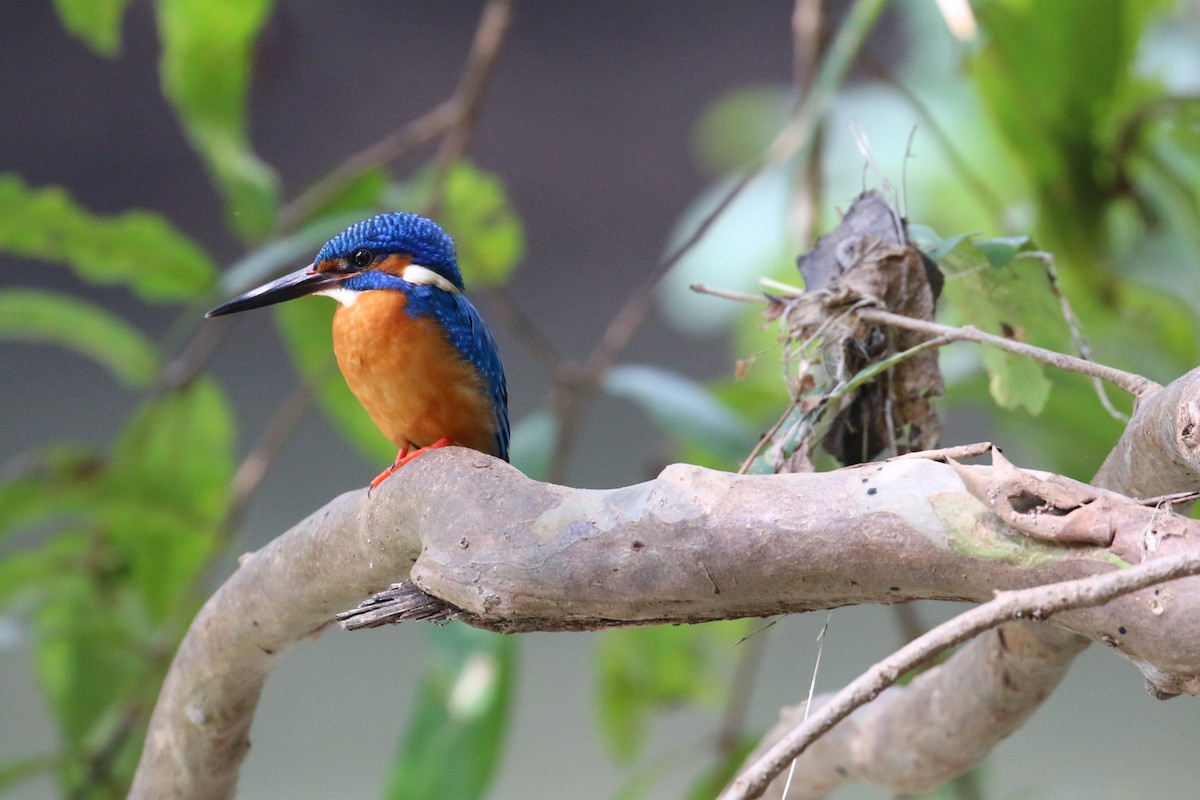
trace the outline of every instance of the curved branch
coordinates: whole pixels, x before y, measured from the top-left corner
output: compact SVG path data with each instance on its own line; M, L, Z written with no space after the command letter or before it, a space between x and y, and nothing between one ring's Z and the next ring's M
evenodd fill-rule
M740 476L681 465L669 466L655 481L606 491L573 489L532 481L504 463L458 447L427 453L368 498L364 490L343 495L249 558L205 605L176 656L155 711L131 797L229 797L248 744L247 732L263 682L279 655L292 643L320 629L340 610L398 580L410 578L424 591L456 607L468 623L497 630L577 629L778 614L858 603L890 603L922 598L987 600L995 588L1013 589L1112 571L1115 551L1138 561L1147 525L1124 520L1114 532L1113 550L1032 541L1005 525L967 491L951 466L913 457L821 474ZM1177 691L1200 692L1200 632L1192 622L1200 611L1200 586L1193 580L1162 587L1157 595L1135 593L1097 609L1062 613L1056 623L1110 646L1137 662L1150 681ZM1165 556L1200 543L1200 523L1170 515L1175 535L1162 538L1151 557Z

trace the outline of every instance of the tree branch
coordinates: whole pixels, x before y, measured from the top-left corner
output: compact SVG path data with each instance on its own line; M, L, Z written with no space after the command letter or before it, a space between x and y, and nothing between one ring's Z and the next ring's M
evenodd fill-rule
M1093 479L1093 484L1114 488L1132 496L1148 497L1200 490L1200 368L1196 368L1164 387L1156 385L1139 396L1131 419L1117 443Z
M257 699L270 668L291 643L322 629L337 611L407 577L421 589L458 609L459 619L494 630L567 630L770 615L859 603L890 603L922 598L986 601L994 588L1016 588L1113 571L1114 551L1131 561L1162 558L1200 544L1200 523L1161 512L1175 526L1152 553L1143 550L1147 524L1123 521L1110 549L1033 542L1002 523L966 490L950 465L909 457L821 474L740 476L681 465L670 466L654 481L614 490L579 490L532 481L502 462L457 447L426 454L367 497L364 490L343 495L252 556L202 608L173 664L156 707L131 797L230 797ZM1162 587L1158 595L1135 593L1097 609L1061 613L1055 623L1091 639L1101 640L1137 663L1153 686L1200 693L1200 631L1192 622L1200 611L1200 585L1181 582ZM1155 510L1131 502L1153 524Z

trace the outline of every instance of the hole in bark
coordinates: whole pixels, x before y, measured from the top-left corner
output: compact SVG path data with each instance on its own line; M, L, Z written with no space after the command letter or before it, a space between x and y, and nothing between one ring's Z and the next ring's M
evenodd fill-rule
M876 487L870 487L872 488L868 488L867 492L868 496L872 496L876 494L878 490Z
M631 547L634 551L639 551L645 547L644 543L636 540L632 542Z
M1119 634L1123 635L1127 633L1127 629L1126 626L1119 626L1118 629Z
M1026 491L1021 492L1008 498L1013 511L1020 514L1039 513L1060 516L1065 515L1078 508L1078 506L1067 508L1059 507L1047 502L1044 498L1034 493Z

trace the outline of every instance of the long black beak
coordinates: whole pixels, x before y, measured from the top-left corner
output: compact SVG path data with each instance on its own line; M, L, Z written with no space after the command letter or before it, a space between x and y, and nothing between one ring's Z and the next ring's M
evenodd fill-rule
M231 299L206 313L206 318L233 313L266 306L308 295L337 286L348 274L332 272L318 272L310 265Z

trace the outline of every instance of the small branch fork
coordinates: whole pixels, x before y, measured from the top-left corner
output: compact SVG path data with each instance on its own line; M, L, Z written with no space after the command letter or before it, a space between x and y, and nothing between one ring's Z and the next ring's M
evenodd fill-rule
M1099 606L1121 596L1168 580L1200 574L1200 550L1148 562L1125 570L1017 591L999 593L996 599L967 611L907 644L871 668L834 695L832 699L781 739L737 778L721 796L722 800L745 800L761 796L771 781L782 773L809 745L856 709L872 700L911 671L928 663L939 654L1005 622L1023 619L1044 620L1061 611Z

